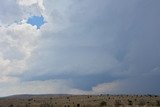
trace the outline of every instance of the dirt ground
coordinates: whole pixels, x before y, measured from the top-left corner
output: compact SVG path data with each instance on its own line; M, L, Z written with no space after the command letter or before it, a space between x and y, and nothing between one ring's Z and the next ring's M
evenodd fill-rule
M45 95L41 96L35 95L37 96L31 95L32 96L26 95L22 96L22 95L20 96L8 97L4 98L0 98L0 107L160 107L160 96L154 95Z

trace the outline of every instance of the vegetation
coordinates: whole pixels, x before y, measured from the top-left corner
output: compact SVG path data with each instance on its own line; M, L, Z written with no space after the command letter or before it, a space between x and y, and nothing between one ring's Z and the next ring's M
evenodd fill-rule
M103 100L100 104L100 107L106 106L108 104L104 101Z
M0 107L145 107L160 107L160 96L152 95L113 95L80 95L78 96L74 95L60 96L56 96L52 95L54 96L38 96L26 97L19 98L21 97L9 98L1 98L0 101Z

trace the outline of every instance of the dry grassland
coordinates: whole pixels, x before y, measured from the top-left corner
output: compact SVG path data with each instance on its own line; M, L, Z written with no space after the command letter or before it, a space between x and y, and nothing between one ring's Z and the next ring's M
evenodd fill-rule
M3 98L0 99L0 107L160 107L160 96L154 95L34 95L22 95L20 96L14 96Z

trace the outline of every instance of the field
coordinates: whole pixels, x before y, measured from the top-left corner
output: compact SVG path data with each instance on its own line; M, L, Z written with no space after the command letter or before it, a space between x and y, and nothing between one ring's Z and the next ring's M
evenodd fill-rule
M154 95L19 95L15 96L9 96L11 97L0 98L0 107L160 107L160 96Z

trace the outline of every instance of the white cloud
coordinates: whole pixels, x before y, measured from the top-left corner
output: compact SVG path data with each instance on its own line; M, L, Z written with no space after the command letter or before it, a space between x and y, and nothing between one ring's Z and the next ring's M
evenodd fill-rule
M0 65L1 75L7 75L20 73L24 72L27 68L27 62L31 55L33 50L36 48L37 44L38 37L40 33L39 32L36 28L28 24L22 23L24 24L13 24L7 27L0 27L0 39L1 37L0 44Z
M1 86L3 84L10 84L18 82L20 80L18 78L9 76L1 76L0 78L0 82Z
M110 83L105 83L99 84L96 86L92 88L92 91L95 93L100 94L105 93L103 94L110 93L114 93L115 92L120 88L121 85L121 88L123 84L122 84L117 81ZM115 90L116 90L116 91L115 91Z
M40 9L45 10L45 8L43 4L43 0L17 0L17 2L19 5L26 6L30 6L36 4Z

